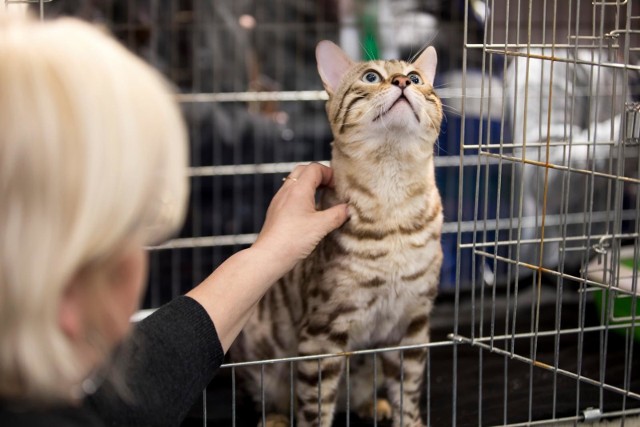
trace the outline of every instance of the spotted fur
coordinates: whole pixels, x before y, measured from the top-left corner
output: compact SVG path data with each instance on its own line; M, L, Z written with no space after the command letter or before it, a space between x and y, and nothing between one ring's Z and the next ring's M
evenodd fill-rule
M441 200L435 184L433 150L442 120L442 105L433 88L436 57L433 48L426 49L413 63L398 61L375 61L353 64L338 47L329 42L321 42L317 51L319 70L329 96L327 111L334 137L331 162L334 170L335 190L325 193L321 203L324 208L343 201L350 205L351 219L323 240L309 258L299 264L267 294L232 349L233 360L255 360L334 353L384 346L421 344L429 342L429 317L437 291L442 257L440 238L443 218ZM296 426L331 426L347 358L333 357L298 362L295 371ZM394 426L423 426L418 405L422 383L426 349L379 353L383 385L392 408ZM266 412L290 414L289 364L278 363L261 372L260 368L239 370L258 404L264 391ZM370 379L369 390L351 394L372 396Z

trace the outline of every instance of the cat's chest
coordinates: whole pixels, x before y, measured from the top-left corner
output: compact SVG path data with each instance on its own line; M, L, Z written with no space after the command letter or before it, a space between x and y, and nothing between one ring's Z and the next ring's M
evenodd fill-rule
M320 274L320 286L328 298L318 299L319 310L331 311L334 306L347 305L353 309L342 321L348 321L350 338L354 349L374 343L390 345L397 342L405 333L407 325L416 314L424 314L430 311L437 286L442 255L440 236L442 224L442 207L436 190L428 191L424 185L417 184L404 191L409 194L402 203L393 204L381 201L380 197L367 197L367 189L361 188L358 195L337 200L348 201L352 214L351 219L343 226L329 235L322 243L316 265ZM336 201L325 198L326 206L333 205Z
M366 249L367 245L337 254L333 253L332 260L325 264L323 284L330 284L331 302L348 301L356 306L358 315L351 326L352 332L357 336L361 336L364 341L377 341L382 338L369 336L377 333L382 337L392 334L393 329L402 325L412 312L427 303L429 290L437 287L438 273L437 263L441 252L439 241L432 239L420 247L415 247L406 236L395 241L389 236L384 246L374 247L369 253ZM340 240L340 233L336 233L335 239Z
M393 223L380 226L376 223L367 223L361 220L356 220L333 232L327 240L325 254L327 263L336 263L350 266L356 271L363 269L374 272L387 282L402 284L404 277L410 276L430 263L434 257L438 256L441 249L440 244L440 238L442 223L441 207L437 205L432 208L415 209L416 214L408 215L397 223Z
M352 349L365 348L373 343L377 345L395 345L402 337L408 324L417 312L430 313L432 301L420 296L421 292L414 286L408 286L400 280L395 283L387 283L383 288L362 292L358 295L352 294L351 298L363 300L358 315L350 319L348 328ZM431 285L427 279L421 287L436 286L435 282Z

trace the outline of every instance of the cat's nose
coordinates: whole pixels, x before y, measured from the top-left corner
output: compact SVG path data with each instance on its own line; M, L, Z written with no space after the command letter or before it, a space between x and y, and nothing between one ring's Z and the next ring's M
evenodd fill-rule
M392 80L392 84L399 87L403 89L411 84L411 80L407 77L403 75L396 75Z

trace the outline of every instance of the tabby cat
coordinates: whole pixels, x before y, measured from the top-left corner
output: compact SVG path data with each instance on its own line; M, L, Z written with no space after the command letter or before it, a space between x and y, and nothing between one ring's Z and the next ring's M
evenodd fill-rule
M443 115L441 102L434 92L433 83L437 59L435 49L428 47L411 63L396 60L355 63L333 42L321 41L315 49L319 72L329 97L327 110L334 138L331 164L334 170L335 189L326 192L320 201L323 209L342 201L349 203L351 216L348 222L325 238L308 258L300 263L268 292L231 350L232 361L254 360L341 352L384 346L421 344L429 342L429 317L437 291L442 257L440 238L443 218L441 201L434 177L434 144L438 136ZM331 426L345 368L345 356L297 362L295 376L295 410L298 426ZM423 426L418 405L427 350L420 349L379 353L382 380L391 409L394 426ZM288 415L290 402L289 363L270 365L261 375L260 369L237 369L258 404L264 391L267 413ZM370 378L368 391L352 390L351 403L362 395L373 401ZM266 425L282 426L283 416L270 416ZM400 387L401 367L404 384ZM351 380L357 373L351 368Z

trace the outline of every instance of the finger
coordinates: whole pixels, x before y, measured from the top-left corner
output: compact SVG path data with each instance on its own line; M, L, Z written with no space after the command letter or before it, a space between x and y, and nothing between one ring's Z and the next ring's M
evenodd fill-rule
M290 178L295 178L296 180L299 179L307 165L302 164L298 164L300 165L295 166L293 170L288 176Z
M347 204L339 204L327 209L323 211L318 211L317 214L322 217L323 221L326 226L326 234L339 227L346 222L349 216L348 211Z
M333 170L329 167L326 166L319 163L312 163L306 166L300 171L299 179L309 180L312 184L314 188L318 188L320 186L333 186Z
M326 187L334 188L334 175L333 170L331 167L320 164L322 168L323 179L321 183L321 185L328 186Z

